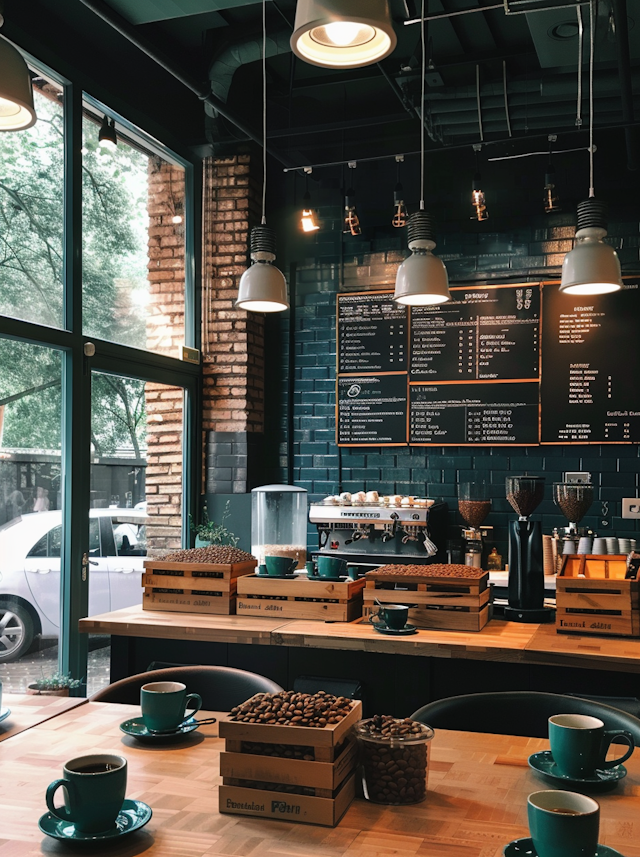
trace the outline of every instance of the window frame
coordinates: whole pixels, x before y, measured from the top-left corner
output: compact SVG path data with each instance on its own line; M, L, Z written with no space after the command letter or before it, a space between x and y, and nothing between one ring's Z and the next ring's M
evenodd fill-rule
M84 101L107 114L151 152L185 168L185 346L200 348L199 306L196 300L196 283L199 269L197 240L201 191L200 161L175 152L88 93L74 80L64 77L15 44L35 72L49 78L63 89L64 133L64 201L63 327L59 329L0 315L0 337L53 348L62 352L62 436L61 440L62 496L61 616L59 655L59 670L83 681L77 693L82 695L86 689L88 638L78 631L78 622L88 611L88 584L87 565L89 543L90 474L87 466L90 456L91 374L93 370L181 387L184 391L183 430L182 540L187 545L189 536L189 515L195 515L199 491L201 415L201 367L175 358L82 335L82 118Z

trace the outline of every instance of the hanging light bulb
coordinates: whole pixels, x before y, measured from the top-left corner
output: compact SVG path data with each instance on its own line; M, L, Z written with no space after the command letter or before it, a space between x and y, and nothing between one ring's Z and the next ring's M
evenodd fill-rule
M606 203L595 199L593 153L594 155L593 136L594 113L593 106L593 76L595 45L595 25L596 17L595 0L590 0L590 59L589 90L590 107L589 114L589 134L590 186L588 199L579 203L577 209L577 222L576 241L573 249L565 255L563 262L560 292L576 295L593 295L609 293L620 290L622 286L620 262L616 252L612 247L604 243L603 239L607 234L607 214Z
M235 303L236 308L254 312L279 312L288 309L287 286L284 275L273 263L276 257L276 239L274 231L266 226L266 190L267 174L266 151L267 123L266 74L266 0L262 0L262 85L263 107L262 111L263 137L262 143L263 157L262 210L261 225L252 229L250 236L250 255L252 262L240 279L238 297Z
M352 187L347 189L344 200L343 234L360 235L362 231L356 208L355 191Z
M37 118L35 113L31 77L26 62L20 53L12 44L2 37L0 41L0 131L15 131L27 129L35 124ZM2 18L0 25L4 22Z
M556 178L555 169L552 163L552 145L557 139L557 135L548 135L549 147L549 160L546 168L543 201L545 213L551 213L561 211L560 201L556 189Z
M396 45L396 37L392 24L387 0L350 0L345 4L344 0L298 0L293 34L291 38L291 47L295 54L307 63L330 68L356 68L378 62L391 53Z
M316 218L315 213L311 207L311 196L308 187L308 175L313 171L311 167L304 168L305 176L305 192L303 196L303 210L301 216L300 223L303 233L316 231L320 228Z
M110 151L115 151L117 144L117 136L115 128L115 120L109 121L108 117L105 115L102 122L98 137L99 146Z
M274 231L263 224L252 229L250 237L250 252L252 263L242 276L240 281L238 297L235 303L236 308L254 312L279 312L289 308L286 281L281 271L271 263L275 260L276 240Z
M425 0L422 0L421 13L422 75L421 110L420 114L421 130L420 210L409 217L407 225L408 235L408 246L412 253L397 269L394 299L399 304L414 306L434 305L450 301L447 270L443 262L431 252L436 247L434 222L431 215L424 210L424 137L425 69L426 61L424 22Z
M404 193L402 184L400 181L400 163L404 162L404 155L396 155L396 162L397 166L396 175L397 180L394 192L394 212L392 220L392 225L396 228L400 228L406 226L408 218L408 214L404 199Z
M484 191L482 189L482 181L479 169L479 153L481 149L481 144L474 144L473 147L475 153L476 169L472 182L472 190L471 203L475 210L475 212L470 219L475 219L481 222L489 219L489 214L487 209Z

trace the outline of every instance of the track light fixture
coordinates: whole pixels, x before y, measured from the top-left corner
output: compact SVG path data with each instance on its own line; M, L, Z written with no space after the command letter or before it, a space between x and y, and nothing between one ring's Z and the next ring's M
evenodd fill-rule
M262 0L262 88L263 106L262 111L263 129L263 172L261 225L252 229L250 236L250 255L252 263L240 278L238 297L235 303L236 308L254 312L280 312L289 308L286 280L281 271L274 265L276 246L275 232L266 226L266 185L267 179L266 146L267 129L266 96L266 0Z
M475 212L470 219L475 219L481 222L489 219L489 215L486 203L484 191L482 189L482 180L479 168L479 153L481 148L481 144L474 144L475 157L476 161L476 171L473 177L472 184L472 195L471 202Z
M397 228L406 226L408 218L408 214L404 199L404 194L403 187L400 181L400 164L404 162L404 155L397 155L396 158L396 185L394 191L394 212L392 220L392 225Z
M574 247L564 258L563 263L560 291L574 295L589 295L604 294L620 290L622 286L620 263L616 252L612 247L604 243L603 239L607 234L607 212L606 203L595 199L594 180L593 111L593 81L596 15L595 0L590 0L590 10L589 119L589 146L590 180L589 198L578 204L576 240Z
M301 59L311 64L323 67L344 69L365 66L381 60L393 51L397 40L392 24L387 0L302 0L298 0L291 46L294 53Z
M409 217L407 225L408 235L408 245L412 253L397 269L394 299L399 304L414 306L440 304L450 300L447 271L444 263L431 252L436 247L434 222L431 215L424 210L424 158L425 148L424 137L425 69L426 59L424 19L425 2L422 0L421 19L422 69L421 109L420 113L421 133L420 210Z
M110 121L108 117L104 115L98 138L99 146L110 151L115 151L117 144L117 136L115 128L115 119Z
M24 59L18 50L4 38L0 36L0 131L15 131L27 129L35 124L37 118L34 107L33 94L30 72ZM5 21L0 17L0 25Z
M311 196L308 187L308 176L312 171L312 167L304 168L305 176L305 192L303 196L303 208L300 223L302 231L306 233L316 231L320 228L316 218L315 213L311 207Z
M545 214L561 211L560 201L556 189L556 180L555 169L552 162L552 145L557 139L557 135L549 135L548 139L549 143L549 158L545 174L544 195L543 199Z
M362 231L356 207L356 196L354 187L350 186L346 191L344 201L343 234L360 235ZM357 165L356 162L349 162L348 166L350 170L355 170Z

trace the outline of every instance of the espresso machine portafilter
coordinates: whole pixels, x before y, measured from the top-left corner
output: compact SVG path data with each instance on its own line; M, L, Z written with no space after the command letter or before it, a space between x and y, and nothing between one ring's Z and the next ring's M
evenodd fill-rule
M509 552L508 605L505 609L505 619L523 623L539 623L551 621L554 614L552 608L544 607L544 578L542 532L541 522L530 520L530 517L543 499L544 491L544 477L524 476L506 477L506 498L518 516L518 520L509 521Z

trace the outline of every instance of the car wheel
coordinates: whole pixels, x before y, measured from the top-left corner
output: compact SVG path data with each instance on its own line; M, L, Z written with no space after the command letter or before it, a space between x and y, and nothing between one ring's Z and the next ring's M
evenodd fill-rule
M33 620L26 608L19 604L3 602L0 606L0 663L16 660L28 650L33 642L34 634Z

